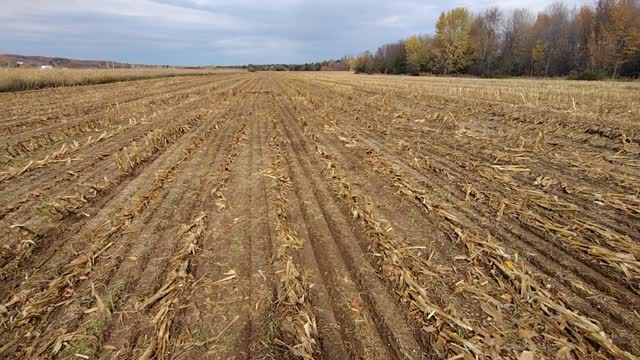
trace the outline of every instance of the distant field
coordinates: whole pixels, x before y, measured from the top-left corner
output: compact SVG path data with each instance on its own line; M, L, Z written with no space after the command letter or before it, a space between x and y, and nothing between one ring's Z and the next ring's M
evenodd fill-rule
M54 87L100 84L121 81L135 80L176 76L199 75L204 75L225 72L237 72L241 70L229 70L223 69L217 70L175 69L43 69L31 68L27 69L15 68L4 68L0 70L0 92L32 90Z
M640 346L640 84L616 82L585 83L556 80L496 80L352 75L348 73L242 73L190 76L0 94L0 310L0 358L191 359L638 359Z

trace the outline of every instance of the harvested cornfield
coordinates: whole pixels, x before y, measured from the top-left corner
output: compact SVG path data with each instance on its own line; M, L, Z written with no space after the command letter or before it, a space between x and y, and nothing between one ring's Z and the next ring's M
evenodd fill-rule
M1 94L0 220L0 359L107 359L283 359L638 359L640 350L640 84L370 76L341 73L229 73L210 76L181 77Z

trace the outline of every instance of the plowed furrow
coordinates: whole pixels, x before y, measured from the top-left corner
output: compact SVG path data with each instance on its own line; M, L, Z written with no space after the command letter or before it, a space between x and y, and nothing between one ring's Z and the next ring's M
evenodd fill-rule
M291 151L295 157L289 162L294 174L302 179L292 178L298 184L297 193L303 203L317 203L318 211L307 205L301 209L305 222L310 229L311 242L315 252L322 254L341 254L343 259L325 255L316 255L321 272L334 276L325 278L325 282L331 284L333 288L342 281L344 288L337 293L331 288L329 294L333 299L334 311L340 311L342 316L348 315L347 319L352 318L354 313L374 323L360 324L357 318L352 320L354 328L343 335L346 340L356 346L350 350L357 353L368 353L372 356L386 357L381 351L389 344L390 355L420 357L422 350L413 338L411 330L402 323L402 317L386 293L382 284L373 276L374 271L366 266L366 258L361 249L356 246L357 241L354 235L348 233L349 226L344 219L331 214L342 214L330 200L333 196L321 185L324 181L312 176L311 169L318 167L312 163L307 152L309 151L298 132L295 136L296 127L289 109L281 106L283 116L287 121L282 128L291 142ZM363 334L359 345L348 337L355 332ZM321 228L315 223L324 218ZM369 303L369 307L364 307L365 301ZM343 327L347 325L346 321L342 320ZM309 198L312 193L315 198ZM345 264L351 264L351 269Z

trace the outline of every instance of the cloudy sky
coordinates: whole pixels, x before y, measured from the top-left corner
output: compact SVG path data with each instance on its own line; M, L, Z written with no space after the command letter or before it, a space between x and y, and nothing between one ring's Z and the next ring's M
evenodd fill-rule
M0 53L55 56L85 59L105 59L135 63L184 65L268 63L301 63L356 54L366 49L374 49L380 44L400 39L414 33L432 32L440 11L463 5L476 12L495 5L505 10L526 7L537 12L554 0L529 1L525 0L461 0L439 1L401 0L393 1L377 0L165 0L0 0ZM593 2L589 0L566 0L568 5Z

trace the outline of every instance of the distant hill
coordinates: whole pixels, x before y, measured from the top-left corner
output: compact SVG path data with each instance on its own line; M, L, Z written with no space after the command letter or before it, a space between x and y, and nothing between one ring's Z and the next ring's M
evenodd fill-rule
M169 67L165 65L155 65L133 64L114 62L106 60L82 60L57 57L37 56L31 56L12 54L0 54L0 67L15 67L18 63L22 62L21 66L28 67L38 67L44 65L48 65L60 68L129 68L133 67L138 68L152 68Z

